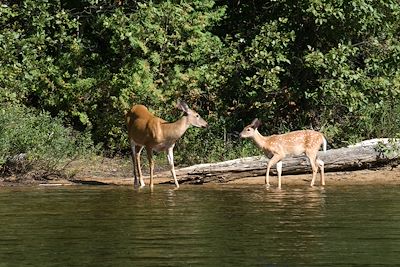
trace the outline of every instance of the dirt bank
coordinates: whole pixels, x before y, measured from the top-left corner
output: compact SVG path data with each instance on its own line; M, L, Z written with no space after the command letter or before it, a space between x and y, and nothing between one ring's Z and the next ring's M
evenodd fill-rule
M129 161L122 159L102 159L87 163L89 162L71 164L67 176L61 177L54 176L43 179L24 177L23 179L15 177L3 177L0 181L0 186L37 185L68 185L79 184L102 185L116 185L133 186L132 167ZM330 172L326 173L326 185L345 185L368 184L400 184L400 166L388 166L377 169L372 169L344 172ZM307 186L311 181L311 174L291 175L282 175L282 186L289 185L302 185ZM257 177L250 177L234 180L226 184L245 184L264 185L264 176ZM160 178L161 169L155 171L159 176L155 178L155 184L163 184L172 182L171 176L169 172L164 172ZM270 184L275 187L277 184L277 176L270 176ZM145 183L149 184L149 179L145 175ZM316 185L319 185L319 175L316 181ZM172 184L167 186L174 186Z
M347 172L336 172L326 173L326 185L340 185L373 184L400 184L400 168L385 167L385 168L370 170L362 170ZM90 184L122 185L133 185L133 178L125 173L121 175L114 174L113 176L103 175L98 171L97 175L80 174L74 177L73 181L77 183ZM282 175L282 185L308 185L311 181L311 174L303 174L299 175ZM249 177L235 180L227 183L228 184L257 184L264 185L264 176L259 176L257 177ZM164 177L155 177L155 184L163 184L173 182L169 174ZM277 176L270 176L270 182L273 187L277 185ZM149 180L147 176L145 178L145 183L148 184ZM319 185L319 175L317 178L316 185Z
M380 168L382 169L370 170L362 170L347 172L336 172L326 173L325 178L326 185L346 185L369 184L400 184L400 168ZM307 185L311 182L312 174L303 174L299 175L282 175L282 187L286 184ZM264 184L264 177L250 177L248 178L240 179L230 182L232 184ZM277 186L277 176L273 176L272 179L270 176L270 182L272 186ZM316 185L319 185L319 174L316 180Z

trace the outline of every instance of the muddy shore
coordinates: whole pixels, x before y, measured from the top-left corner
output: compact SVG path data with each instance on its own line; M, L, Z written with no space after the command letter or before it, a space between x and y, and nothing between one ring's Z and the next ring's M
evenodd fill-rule
M327 186L332 185L345 185L378 184L400 184L400 167L393 168L388 167L372 170L362 170L347 172L336 172L326 173L325 179ZM76 176L74 182L86 184L98 184L121 185L133 185L133 177L102 177ZM302 185L306 186L310 184L311 180L311 174L303 174L299 175L282 175L282 186L287 185ZM264 185L264 176L258 176L256 177L248 177L239 179L225 183L218 183L223 184ZM171 183L170 186L174 186L170 177L156 177L154 181L155 184L166 184ZM270 179L271 186L277 186L277 176L271 176ZM316 186L319 186L319 175L316 181ZM145 184L149 183L148 177L145 177Z
M23 178L11 177L3 177L0 181L0 186L57 185L74 185L78 184L97 185L108 185L129 186L133 186L132 167L129 161L112 159L102 159L101 161L91 162L91 164L85 164L79 163L71 165L68 177L49 177L45 179L32 179L28 177ZM339 172L328 172L325 174L326 186L333 185L351 185L374 184L400 184L400 166L386 166L381 168ZM311 174L287 175L283 173L282 180L282 186L289 185L301 185L308 186L311 181ZM256 177L247 177L221 184L252 185L264 185L264 176L258 176ZM173 186L172 178L169 172L156 170L155 184L168 184L165 186ZM277 176L271 175L270 182L272 187L277 186ZM145 183L149 184L149 178L145 175ZM319 174L316 181L316 186L319 186Z

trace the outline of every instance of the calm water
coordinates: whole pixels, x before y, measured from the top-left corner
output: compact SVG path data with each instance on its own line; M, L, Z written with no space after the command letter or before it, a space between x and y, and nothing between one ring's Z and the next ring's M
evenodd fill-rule
M317 188L284 186L282 191L267 191L259 186L184 186L176 191L168 186L155 186L155 191L151 194L148 189L138 191L128 187L107 187L15 188L0 188L0 266L267 266L400 266L400 186L344 186Z

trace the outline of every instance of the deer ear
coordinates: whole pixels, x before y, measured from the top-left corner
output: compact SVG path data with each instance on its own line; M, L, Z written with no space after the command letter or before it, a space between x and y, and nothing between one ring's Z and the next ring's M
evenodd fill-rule
M256 129L261 125L261 121L257 118L253 120L251 124L251 127L255 129Z
M177 108L185 112L186 113L188 113L189 109L188 105L183 101L181 101L179 100L177 104Z

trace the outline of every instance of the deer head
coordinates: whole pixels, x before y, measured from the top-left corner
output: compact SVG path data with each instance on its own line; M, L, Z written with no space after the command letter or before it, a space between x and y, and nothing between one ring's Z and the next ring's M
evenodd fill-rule
M253 120L252 123L245 127L240 134L240 138L248 138L253 137L257 129L261 124L261 121L257 118Z
M190 109L186 103L182 101L178 101L177 108L183 111L187 117L188 120L191 126L192 125L196 127L205 128L209 127L208 126L208 123L203 119L201 117L198 113L191 109Z

